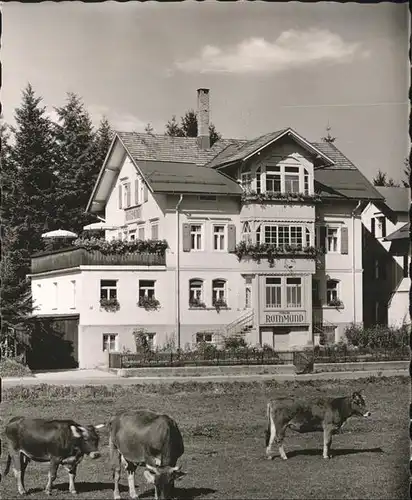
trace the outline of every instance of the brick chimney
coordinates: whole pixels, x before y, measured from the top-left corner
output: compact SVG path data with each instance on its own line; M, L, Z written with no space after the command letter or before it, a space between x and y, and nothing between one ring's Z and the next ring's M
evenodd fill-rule
M197 139L199 147L202 149L210 149L209 122L209 89L203 88L197 89L198 96L197 113L198 135Z

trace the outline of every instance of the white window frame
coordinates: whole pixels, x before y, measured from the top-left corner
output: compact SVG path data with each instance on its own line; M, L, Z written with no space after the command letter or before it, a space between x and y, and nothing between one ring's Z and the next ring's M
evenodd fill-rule
M109 279L101 279L100 282L100 299L104 299L108 300L113 299L117 299L117 280ZM112 282L112 284L108 284L103 285L103 282ZM114 286L113 283L114 283L116 284ZM104 294L102 293L105 292Z
M195 223L190 223L190 245L191 251L203 251L204 249L204 224L197 222ZM194 226L195 227L199 227L201 231L193 231ZM200 240L200 245L199 243Z
M301 309L303 306L303 288L302 277L296 276L287 276L285 280L286 282L285 286L286 296L286 308L291 309ZM299 283L288 283L292 280L299 280ZM289 301L289 293L291 296L292 301Z
M221 252L226 251L227 245L227 225L223 224L215 223L212 226L212 240L213 250ZM216 228L223 228L223 232L216 232ZM221 244L216 245L217 242L220 242ZM222 248L216 248L216 246L220 247Z
M189 306L193 299L197 299L200 302L204 302L204 280L199 278L193 278L189 280Z
M105 352L118 352L119 348L118 344L118 340L119 336L118 333L103 333L102 336L102 351ZM112 350L111 346L113 342L114 347Z
M339 280L331 278L327 280L326 285L326 304L328 305L333 301L339 301L340 299L340 284ZM330 286L333 282L334 286L332 287Z
M282 308L282 277L278 276L266 276L265 283L265 309L275 310ZM273 293L280 298L279 302L272 301ZM268 302L268 291L270 300ZM268 280L272 280L271 284ZM277 290L274 293L273 290Z
M151 235L150 233L151 239L159 239L159 221L153 221L150 226L151 230ZM158 237L154 238L153 233L154 228L157 228L157 236Z
M131 190L131 185L130 180L127 179L123 180L121 184L122 188L122 207L123 209L127 209L131 207L132 206L131 195L132 195ZM128 192L129 194L129 199L130 203L128 203Z
M288 224L263 224L264 229L263 234L264 243L273 245L281 248L285 246L300 247L304 248L310 246L311 242L311 233L310 228L304 225ZM297 234L295 230L299 230L301 234L301 243L293 243L292 234L293 233ZM280 236L284 237L285 231L283 228L288 228L288 241L282 242L280 240ZM266 228L272 228L272 233L269 239L269 232Z
M246 242L248 244L252 244L253 240L252 232L250 222L248 221L244 221L242 227L242 241Z
M139 299L144 296L145 296L149 298L155 298L156 296L155 290L156 288L156 280L152 280L146 279L143 280L139 279L138 286L138 295ZM147 283L149 282L154 284L152 285L144 284L144 285L140 283Z
M227 305L227 281L221 278L217 278L212 280L212 305L214 305L215 301L215 300L220 299L226 302ZM223 287L221 286L216 286L216 282L223 283Z
M280 192L284 194L293 193L302 193L309 194L312 192L311 179L308 169L299 163L290 164L274 163L267 163L263 169L265 176L264 183L261 183L261 190L264 185L264 192ZM267 190L267 182L271 178L278 177L280 181L280 191L276 190ZM298 181L298 190L286 190L286 181L288 176L293 177ZM290 171L291 169L295 169L295 171Z
M76 309L76 294L77 290L76 289L76 284L77 286L76 280L70 280L72 292L72 303L70 309Z
M202 343L203 342L209 344L213 344L214 342L214 337L213 333L205 332L197 332L195 335L196 340L196 344Z
M326 242L325 240L326 249L327 253L340 253L340 246L341 242L340 233L340 228L336 226L331 225L327 225L326 228ZM336 249L334 249L334 244L330 245L332 236L328 233L331 232L336 232Z
M136 239L136 230L133 230L129 231L129 241L135 241Z

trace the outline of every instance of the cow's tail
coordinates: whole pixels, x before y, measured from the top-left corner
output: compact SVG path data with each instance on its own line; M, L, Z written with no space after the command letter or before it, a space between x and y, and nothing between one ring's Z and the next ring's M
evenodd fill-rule
M11 464L12 458L9 452L8 454L6 464L4 471L3 476L5 476L9 473ZM1 479L1 474L0 476L0 481Z
M269 443L271 432L271 406L270 402L268 402L267 407L267 427L265 431L265 445L266 447L270 444Z

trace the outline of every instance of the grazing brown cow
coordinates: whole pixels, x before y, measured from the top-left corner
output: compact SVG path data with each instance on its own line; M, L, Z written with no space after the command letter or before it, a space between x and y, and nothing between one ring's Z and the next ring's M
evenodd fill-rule
M183 438L175 421L167 415L163 415L147 410L138 410L136 411L127 411L111 418L109 424L110 432L109 445L114 477L114 500L120 500L119 485L121 463L127 471L130 497L135 500L137 496L135 489L134 476L137 466L145 466L144 476L148 482L154 484L156 499L162 500L172 498L174 490L174 482L185 474L176 464L178 459L184 454Z
M323 398L312 401L288 398L281 398L271 401L267 405L267 411L268 427L266 433L266 455L269 460L273 458L271 453L272 445L276 440L282 460L287 458L283 445L286 429L289 428L300 433L305 433L317 431L323 431L324 439L323 458L327 459L331 457L330 451L333 435L341 428L349 417L357 415L367 417L372 414L366 409L365 397L359 392L354 392L351 397Z
M71 420L51 420L20 417L14 417L8 423L5 430L6 439L8 446L8 456L4 475L8 474L12 462L13 464L13 471L17 481L18 492L22 495L26 494L24 483L25 470L30 460L41 462L50 462L50 466L45 493L50 496L53 481L56 477L58 468L61 463L69 471L69 489L71 493L76 494L75 484L74 483L77 467L85 454L94 459L99 457L98 447L99 437L95 429L105 426L101 424L96 426L88 425L84 427Z

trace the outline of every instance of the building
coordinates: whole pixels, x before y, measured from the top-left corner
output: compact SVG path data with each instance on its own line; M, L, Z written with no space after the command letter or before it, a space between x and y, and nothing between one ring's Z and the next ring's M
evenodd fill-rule
M410 322L409 315L409 292L411 284L409 275L410 253L409 224L409 188L397 187L376 187L377 191L383 196L384 200L371 202L367 204L362 214L363 236L364 300L363 307L364 315L363 319L365 326L379 324L398 326Z
M78 249L38 256L33 259L32 281L33 295L39 307L36 314L78 314L78 358L81 368L105 363L107 350L134 349L133 330L145 328L150 342L159 347L171 341L183 348L201 341L218 342L225 336L242 336L251 344L268 344L278 350L286 350L318 342L322 334L333 341L340 339L347 325L362 322L362 245L361 205L366 202L383 200L382 196L350 161L331 143L311 143L289 127L251 140L223 139L209 147L209 89L198 89L198 138L174 137L144 133L118 132L115 136L90 198L87 210L104 220L106 240L126 240L165 239L169 247L164 256L136 254L109 256ZM119 310L109 313L99 305L100 298L116 298L121 306ZM138 307L155 299L160 307L156 310Z

